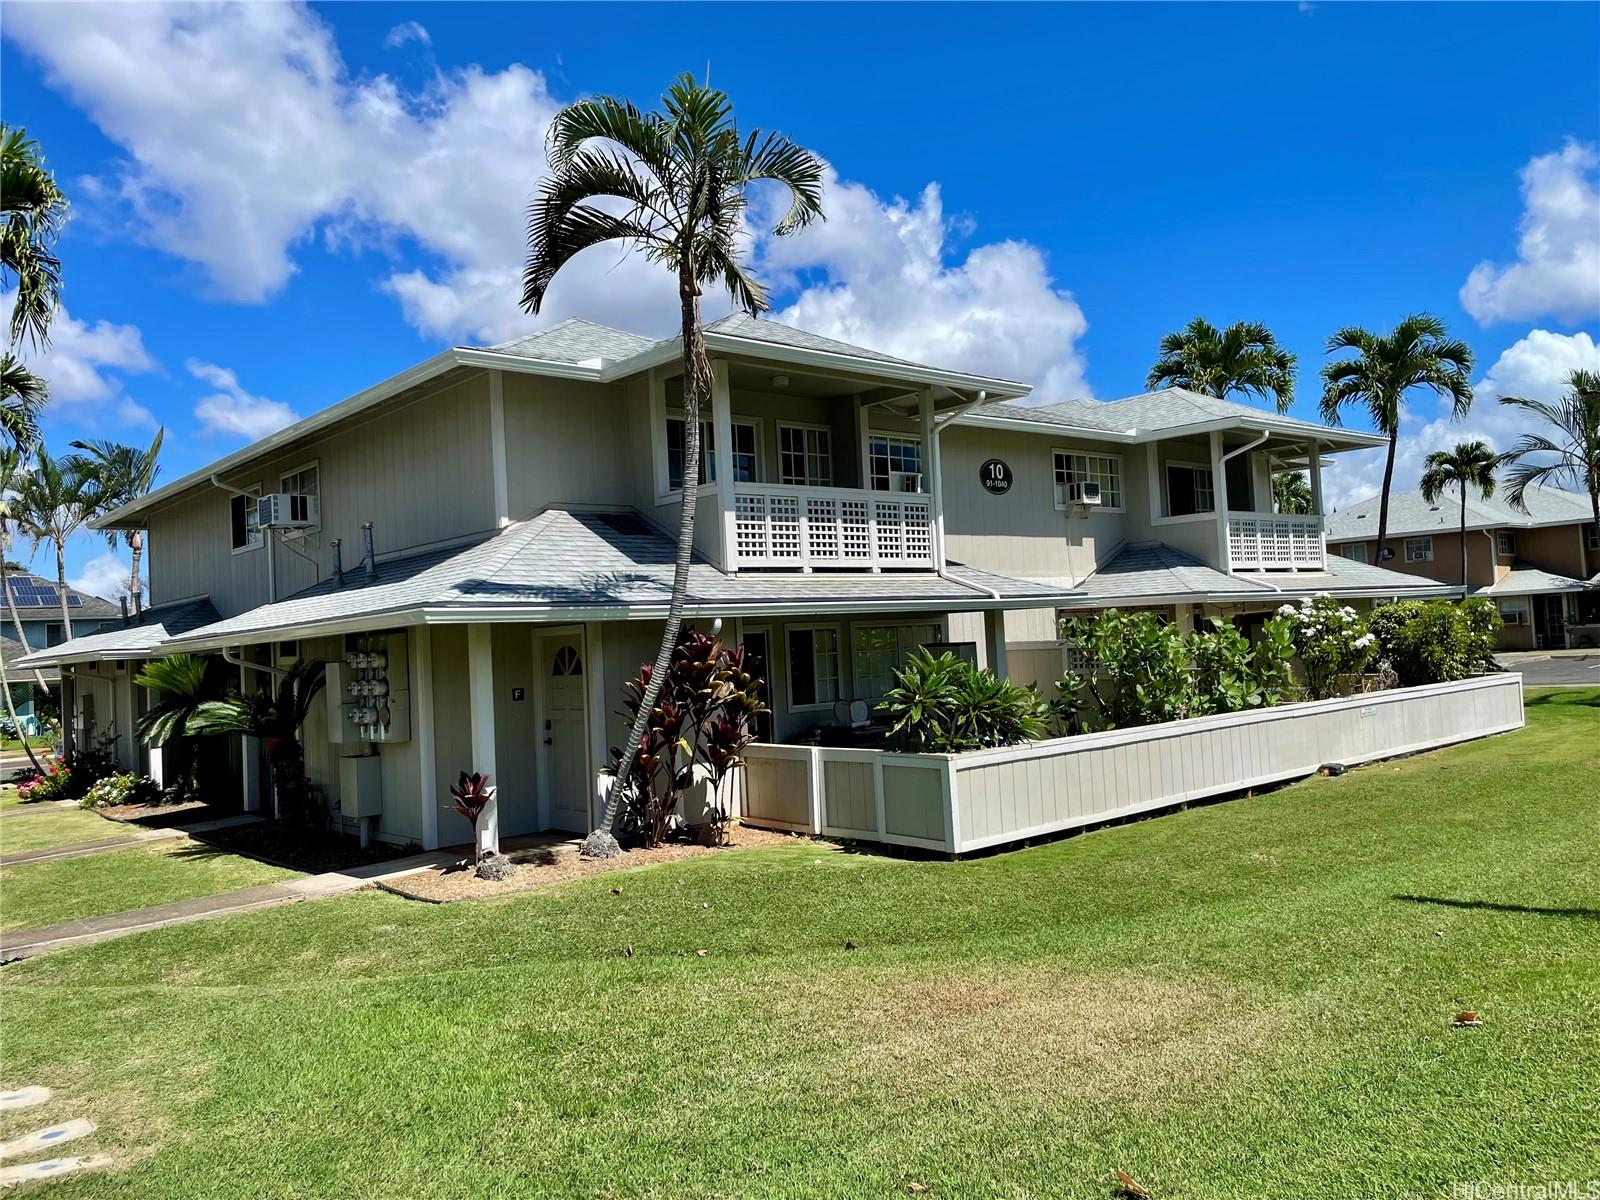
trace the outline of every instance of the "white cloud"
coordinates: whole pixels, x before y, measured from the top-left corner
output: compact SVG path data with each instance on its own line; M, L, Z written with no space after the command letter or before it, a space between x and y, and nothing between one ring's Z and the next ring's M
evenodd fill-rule
M1551 315L1571 322L1600 316L1600 162L1594 146L1569 141L1561 151L1533 158L1521 172L1525 209L1519 225L1518 261L1506 266L1483 260L1472 271L1460 291L1461 306L1482 325Z
M1396 493L1415 488L1428 453L1481 437L1498 451L1509 450L1520 434L1541 428L1541 423L1523 411L1498 404L1498 397L1509 394L1553 402L1565 392L1567 377L1574 368L1600 369L1600 348L1588 333L1565 335L1536 329L1504 351L1474 387L1474 403L1466 418L1458 422L1450 420L1447 404L1418 394L1403 413L1393 488ZM1336 455L1324 475L1324 495L1329 508L1340 508L1378 493L1383 479L1384 449Z
M69 578L70 586L79 591L116 602L121 596L128 594L131 562L127 557L105 552L83 564L76 576Z
M1038 400L1058 400L1087 395L1083 360L1075 345L1088 325L1072 294L1055 286L1039 249L1025 242L1007 241L976 246L957 265L946 265L951 242L968 228L945 218L939 186L930 183L914 204L898 197L885 203L862 185L840 180L829 170L824 205L828 219L792 237L762 241L758 259L775 282L795 284L823 272L824 281L799 288L797 299L776 316L799 327L915 360L988 373L1034 383Z
M426 28L419 22L413 20L401 23L390 29L385 39L385 46L392 49L402 47L411 41L426 47L431 45L431 36Z
M378 281L414 327L441 340L497 341L576 314L659 337L676 328L676 285L668 271L615 247L589 249L561 274L537 320L519 311L526 206L546 168L545 133L560 104L542 75L518 64L495 73L475 67L438 72L422 92L408 92L389 76L351 77L323 20L300 5L138 5L104 7L31 5L8 9L7 33L40 59L52 84L67 92L130 157L99 190L127 206L139 237L198 265L220 294L241 301L265 301L289 283L301 248L318 234L331 249L354 245L420 250L423 265L398 266ZM765 257L799 295L781 317L885 350L1037 381L1047 398L1082 393L1082 363L1073 345L1084 329L1083 315L1069 295L1053 286L1039 250L1017 241L975 246L957 266L944 266L954 235L933 185L913 204L880 200L859 185L830 181L828 222L791 245L764 243ZM391 30L390 43L421 40L427 32L409 24ZM727 299L707 293L707 318L728 310Z
M216 435L239 436L251 441L261 438L298 420L298 414L285 403L250 394L240 386L236 373L227 368L190 358L185 365L193 376L217 390L201 399L194 407L195 416L200 420L203 432Z
M24 341L14 349L19 358L46 381L51 395L48 411L94 425L109 416L118 425L154 427L154 421L149 411L125 393L123 375L149 374L158 367L143 345L141 333L137 326L100 320L91 324L77 319L63 306L52 320L50 345L41 348ZM9 314L15 302L15 289L0 296L0 311Z

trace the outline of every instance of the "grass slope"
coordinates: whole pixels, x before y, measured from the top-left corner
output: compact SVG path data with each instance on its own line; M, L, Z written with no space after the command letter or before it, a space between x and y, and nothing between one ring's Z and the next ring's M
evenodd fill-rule
M243 888L295 877L297 873L190 842L165 842L73 858L22 864L0 869L0 928L7 931L33 928ZM114 832L122 827L96 818L101 826ZM43 817L45 821L67 819L63 817ZM6 818L7 825L22 818Z
M135 828L110 821L91 812L79 810L32 812L7 816L0 824L0 854L11 855L35 850L124 836L133 832Z
M102 1125L93 1148L116 1154L124 1171L50 1184L50 1197L903 1196L914 1180L938 1196L1111 1196L1111 1171L1127 1169L1160 1197L1447 1195L1450 1180L1588 1179L1600 1152L1600 1109L1591 1068L1600 1058L1600 691L1535 698L1525 732L956 865L794 847L613 875L518 899L429 908L376 892L167 930L17 964L0 973L7 1081L50 1084L60 1095L49 1115L90 1115ZM1451 1030L1452 1014L1477 1009L1483 1029Z

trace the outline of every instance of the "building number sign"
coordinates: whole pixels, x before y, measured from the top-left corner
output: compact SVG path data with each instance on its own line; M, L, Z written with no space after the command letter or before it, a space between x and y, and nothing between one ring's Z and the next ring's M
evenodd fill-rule
M980 466L980 480L985 490L994 495L1003 495L1009 491L1013 482L1012 468L1004 461L999 459L989 459Z

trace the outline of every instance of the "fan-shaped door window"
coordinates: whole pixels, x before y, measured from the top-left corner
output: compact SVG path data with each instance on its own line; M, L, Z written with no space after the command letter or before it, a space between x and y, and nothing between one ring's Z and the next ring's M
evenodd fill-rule
M581 676L583 672L581 657L575 647L567 644L559 647L553 659L551 673L553 677Z

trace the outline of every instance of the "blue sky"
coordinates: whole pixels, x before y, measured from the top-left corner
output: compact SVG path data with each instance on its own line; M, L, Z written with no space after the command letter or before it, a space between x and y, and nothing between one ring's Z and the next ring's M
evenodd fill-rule
M1483 401L1460 428L1420 400L1405 429L1400 483L1439 442L1477 433L1507 445L1519 426L1487 399L1497 392L1552 394L1570 366L1600 364L1599 6L1587 5L780 6L367 5L318 7L5 4L0 10L3 116L40 139L76 211L61 247L68 285L53 354L39 363L58 395L44 425L53 448L83 434L145 441L157 422L168 426L168 479L422 359L444 345L499 340L531 325L515 308L523 203L543 172L542 129L561 102L603 90L651 103L678 70L706 71L732 95L742 125L780 128L831 162L827 226L798 240L755 244L782 320L913 357L1031 379L1041 400L1139 391L1159 336L1193 318L1265 320L1302 361L1299 415L1314 415L1322 341L1337 325L1389 326L1409 311L1433 310L1476 349ZM658 335L674 324L671 284L655 267L597 253L556 286L549 321L576 314ZM1347 456L1329 482L1339 501L1371 493L1380 471L1374 456ZM110 593L103 544L85 536L70 558L73 576Z

